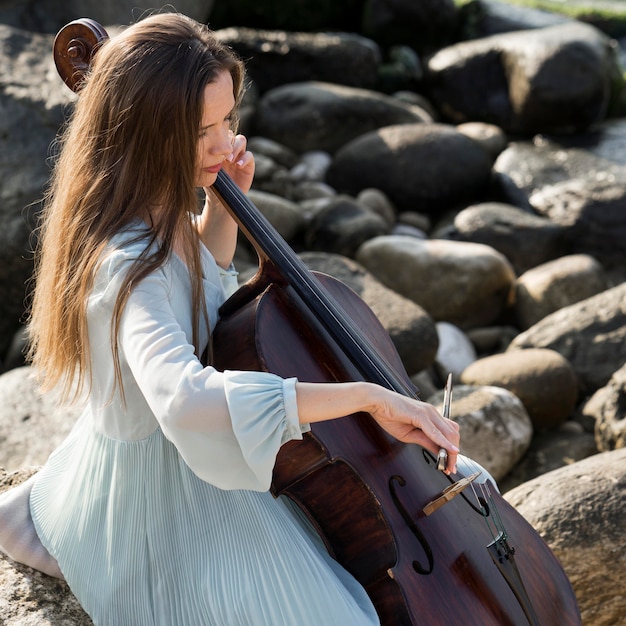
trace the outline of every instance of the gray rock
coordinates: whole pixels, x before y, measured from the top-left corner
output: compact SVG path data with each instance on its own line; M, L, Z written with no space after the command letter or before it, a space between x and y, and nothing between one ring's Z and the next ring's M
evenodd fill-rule
M434 321L430 317L421 307L384 286L355 261L336 255L306 252L300 256L310 269L328 274L343 282L359 295L364 302L370 307L389 335L399 354L408 374L412 375L429 367L434 361L438 346L438 336Z
M299 159L298 154L285 146L265 137L255 136L248 137L247 147L255 156L264 155L270 158L275 162L287 168L295 166Z
M379 66L381 62L381 53L377 43L373 40L355 33L343 32L289 32L285 30L261 30L239 27L232 27L216 30L219 39L233 48L246 62L246 68L257 89L262 94L279 86L306 81L320 81L370 89L376 86Z
M492 385L502 387L512 392L521 400L529 415L536 431L556 428L572 414L578 399L578 386L576 376L572 367L565 358L553 350L541 349L527 349L497 354L479 359L468 365L460 375L460 382L469 385Z
M429 59L426 66L429 95L451 122L482 121L492 123L510 133L529 134L540 132L568 133L586 128L606 117L614 82L621 82L614 46L611 39L592 26L573 21L568 23L542 28L495 35L472 41L464 41L440 50Z
M518 275L531 268L563 255L566 251L565 228L556 224L547 218L541 217L529 211L502 202L483 202L467 207L455 215L453 223L437 230L433 235L442 238L486 244L503 254L509 261Z
M515 286L515 316L520 329L527 329L544 317L555 311L600 293L609 287L607 278L601 265L592 256L579 254L564 256L526 271L517 280Z
M274 227L283 238L288 241L292 240L300 234L304 228L305 224L305 219L297 204L275 194L254 189L249 192L248 197L253 203Z
M374 188L366 188L361 191L356 198L358 203L368 209L381 216L391 228L396 222L396 213L395 208L386 195L378 189Z
M421 0L417 3L413 0L366 0L363 21L363 29L365 33L379 41L388 45L407 44L422 53L432 50L452 38L457 24L457 10L453 0Z
M481 38L500 33L548 27L573 21L564 15L544 10L493 0L472 0L462 7L461 11L466 25L463 31L466 39Z
M624 514L624 502L626 498L626 448L595 455L540 476L507 492L505 497L530 523L546 541L560 561L572 584L580 609L583 623L604 626L622 623L626 610L626 599L621 582L626 576L626 518Z
M498 483L502 493L509 491L524 483L558 468L566 466L598 453L593 434L585 431L579 423L570 420L565 422L557 429L550 431L535 432L528 449L524 455L506 477Z
M384 284L394 291L412 300L424 308L437 321L447 321L463 329L490 324L500 315L508 298L515 277L512 268L506 259L490 247L480 244L439 240L422 240L406 236L389 235L372 239L360 246L355 258Z
M300 153L315 150L320 150L334 153L345 144L357 137L378 128L395 124L421 123L429 120L420 109L397 99L371 90L318 81L283 84L262 95L255 117L255 131Z
M503 352L507 348L511 341L519 332L518 327L493 324L489 326L475 328L467 330L467 335L475 347L478 354L482 356Z
M587 133L568 137L552 138L543 136L535 138L532 142L521 141L512 143L496 160L494 167L503 194L512 204L529 209L563 227L570 252L591 254L606 267L608 263L620 270L621 280L626 280L623 261L626 250L626 214L623 209L626 196L626 123L621 119L597 125Z
M626 362L626 282L594 296L561 309L547 316L513 339L508 350L515 350L533 348L547 348L558 352L569 361L576 373L582 393L587 396L606 384L614 373Z
M440 216L445 210L460 204L466 205L476 200L487 188L491 175L492 160L479 144L449 125L423 123L388 126L363 135L353 140L336 153L327 176L327 182L340 191L355 195L365 187L375 187L381 189L400 211L417 211Z
M475 348L465 332L453 324L446 322L437 322L436 326L439 340L439 346L436 357L436 364L441 376L445 379L450 372L453 376L453 380L457 380L463 370L476 360L477 356Z
M626 412L624 408L626 404L626 364L613 374L607 385L597 390L584 404L580 410L580 415L593 421L596 445L600 451L608 451L618 448L626 448Z
M156 5L152 0L136 0L130 5L124 0L108 0L104 3L100 0L65 0L61 2L54 0L39 0L35 3L25 0L15 0L11 2L3 2L0 8L0 23L7 24L20 28L37 32L55 33L68 23L80 17L88 17L105 26L133 23L146 11L154 10ZM176 10L206 24L215 0L180 0L176 5Z
M296 165L291 169L290 173L294 180L301 181L305 180L321 182L325 180L326 172L331 162L332 157L329 153L317 150L303 153L300 157Z
M32 249L34 242L31 236L43 191L49 175L49 168L46 161L50 153L50 145L63 121L64 111L73 96L57 74L51 53L53 36L30 34L0 23L0 55L3 60L0 66L0 215L0 356L4 355L10 344L24 311L25 285L32 272Z
M8 371L0 376L0 467L13 471L27 465L43 465L52 451L63 441L71 429L79 414L79 408L60 408L51 394L41 395L38 390L29 365Z
M378 214L365 208L353 198L341 194L330 199L324 208L315 215L308 227L305 238L307 248L314 251L324 251L353 258L360 245L374 237L389 233L389 227L385 219Z
M467 122L457 125L456 128L459 132L466 135L481 145L493 160L506 148L508 140L503 130L497 126L481 122Z

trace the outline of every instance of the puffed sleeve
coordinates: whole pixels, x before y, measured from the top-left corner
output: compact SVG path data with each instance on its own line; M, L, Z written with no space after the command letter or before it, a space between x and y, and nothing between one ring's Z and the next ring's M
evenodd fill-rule
M303 427L299 424L294 379L284 379L265 372L220 372L212 367L204 367L194 353L194 349L177 318L176 303L181 294L174 291L179 287L161 270L143 279L131 292L121 320L119 338L122 357L132 375L132 383L137 386L165 435L176 447L192 471L202 479L224 489L247 489L263 491L269 489L275 459L281 445L288 440L302 438Z

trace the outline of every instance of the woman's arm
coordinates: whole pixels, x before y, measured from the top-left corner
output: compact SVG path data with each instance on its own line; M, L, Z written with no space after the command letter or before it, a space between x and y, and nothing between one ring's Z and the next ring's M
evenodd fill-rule
M446 473L455 472L460 439L458 423L441 416L434 406L396 393L374 384L364 382L342 383L306 383L298 382L296 386L298 412L301 423L313 423L361 412L369 413L383 429L396 438L407 443L416 443L428 449L436 455L440 448L445 448L449 455Z

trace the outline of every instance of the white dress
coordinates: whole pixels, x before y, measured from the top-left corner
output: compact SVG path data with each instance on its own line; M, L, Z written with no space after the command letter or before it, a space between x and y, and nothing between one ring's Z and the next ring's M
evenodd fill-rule
M69 437L53 454L37 476L30 498L31 516L42 543L58 563L70 587L97 626L367 626L380 623L364 589L328 555L316 534L289 503L268 493L275 457L282 443L303 437L297 414L294 379L284 380L269 373L221 372L201 365L192 346L190 281L187 268L175 254L161 269L147 276L132 292L124 311L120 331L120 358L124 383L125 406L115 388L110 337L112 308L126 271L146 245L136 237L143 229L138 223L117 238L96 279L88 308L89 337L93 368L93 386L86 407ZM204 285L211 320L216 320L218 308L236 285L236 274L219 269L209 252L203 248Z

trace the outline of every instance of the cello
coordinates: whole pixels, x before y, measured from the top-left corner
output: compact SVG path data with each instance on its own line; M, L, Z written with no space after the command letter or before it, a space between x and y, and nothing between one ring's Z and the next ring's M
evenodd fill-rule
M313 524L332 556L362 584L371 599L384 626L431 624L538 626L574 626L581 623L574 592L557 558L531 525L502 498L493 482L479 480L479 473L446 475L437 468L437 458L422 447L397 441L380 428L370 416L361 414L312 425L301 441L288 442L280 450L273 473L272 493L293 500ZM214 366L219 369L263 370L309 382L368 380L415 398L417 393L388 334L366 304L344 284L330 276L310 271L260 212L222 170L212 188L258 253L259 271L223 304L213 336ZM53 52L58 72L70 89L79 92L93 56L109 36L95 21L84 19L69 23L56 35Z

